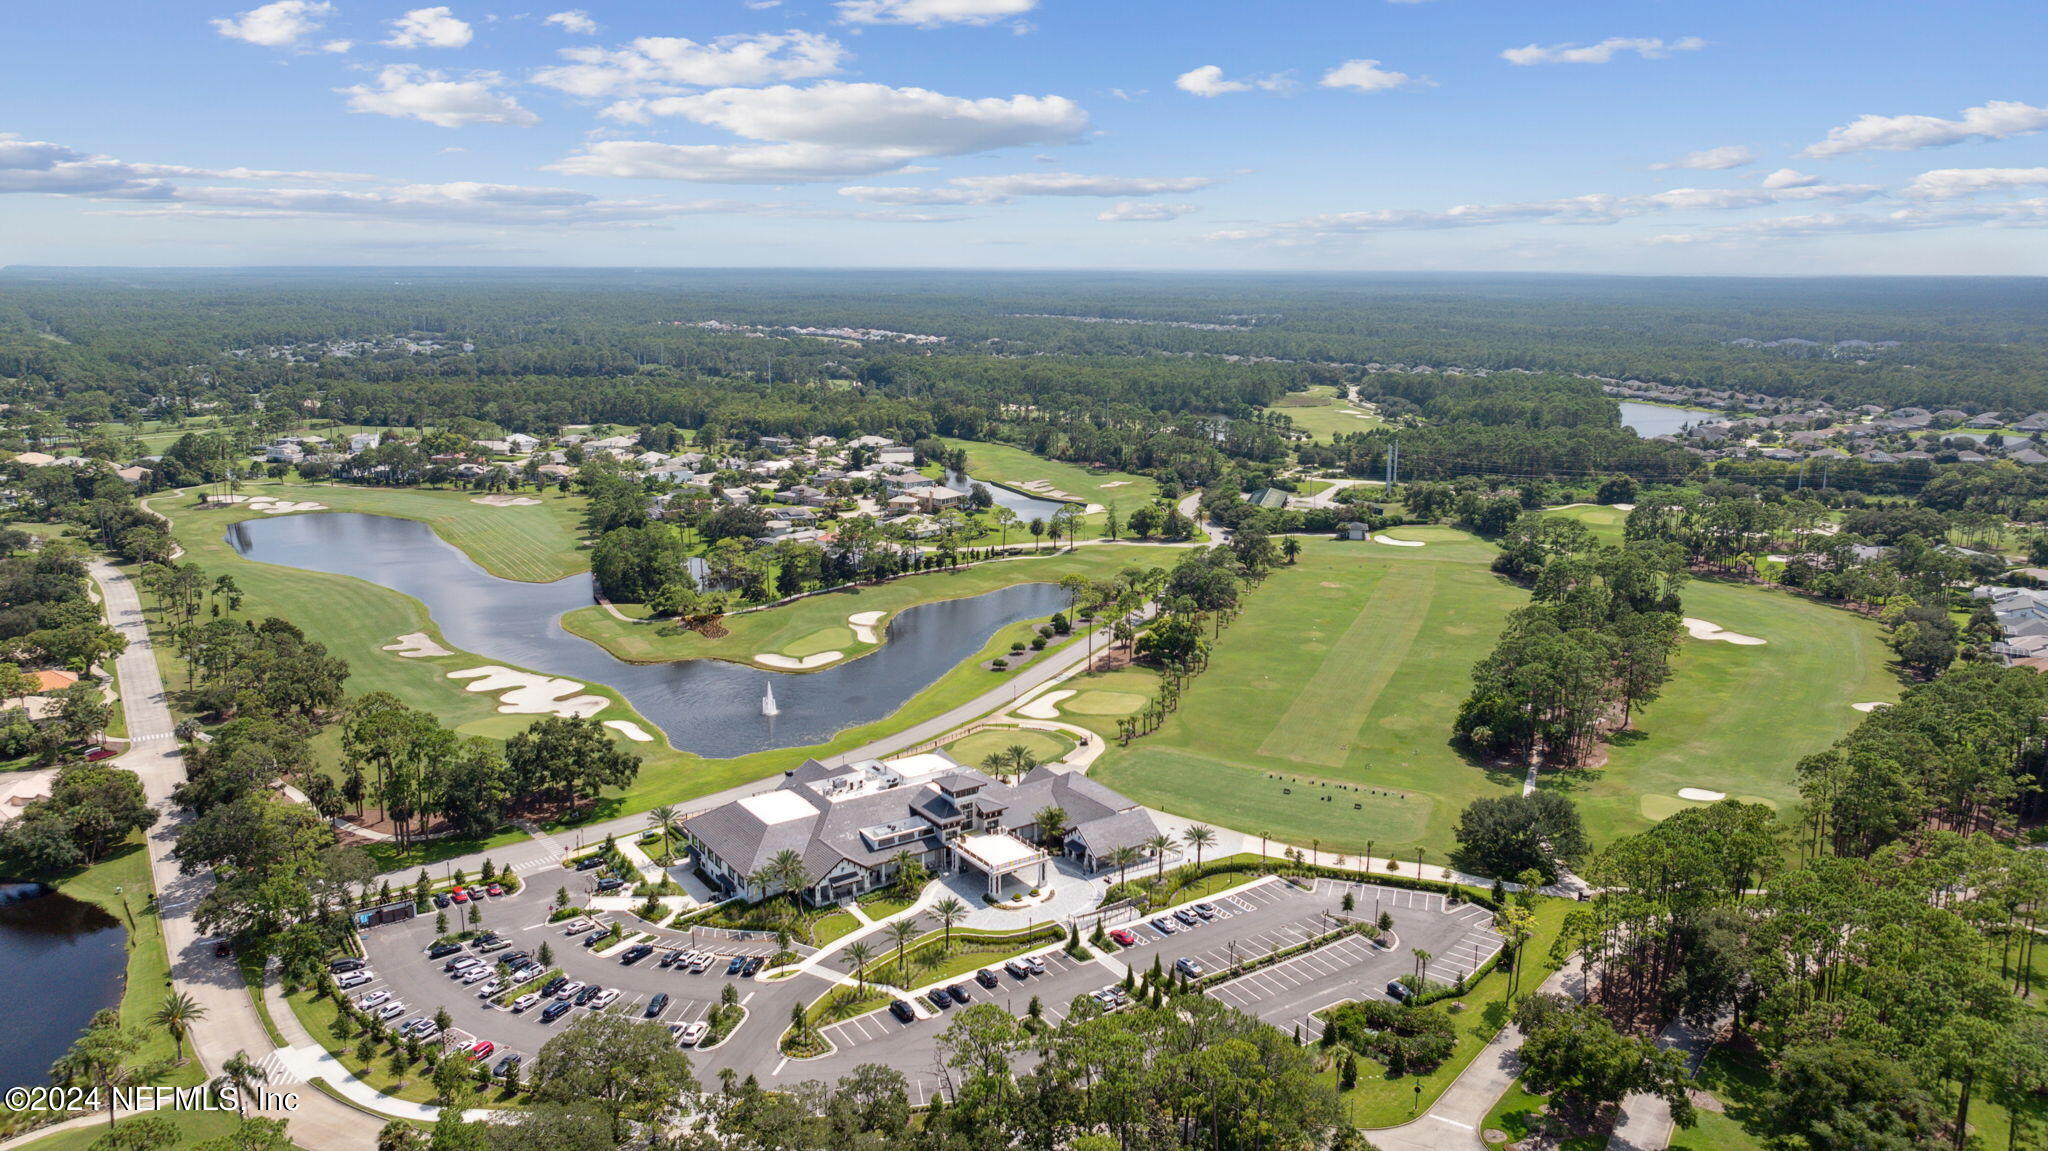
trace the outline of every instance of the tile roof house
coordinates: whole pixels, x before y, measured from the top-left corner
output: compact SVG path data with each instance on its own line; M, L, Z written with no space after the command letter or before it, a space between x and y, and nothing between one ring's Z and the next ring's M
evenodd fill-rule
M1159 831L1144 808L1082 774L1039 767L1012 784L962 766L941 751L887 761L869 760L834 768L812 759L788 773L775 789L728 803L685 820L680 826L706 879L727 895L755 902L786 890L779 883L758 881L770 863L787 851L800 858L809 881L800 894L815 905L841 900L894 883L903 855L940 874L966 870L984 875L994 896L1009 877L1036 886L1047 882L1051 857L1037 827L1039 813L1054 808L1065 814L1060 850L1092 870L1122 846L1142 849Z

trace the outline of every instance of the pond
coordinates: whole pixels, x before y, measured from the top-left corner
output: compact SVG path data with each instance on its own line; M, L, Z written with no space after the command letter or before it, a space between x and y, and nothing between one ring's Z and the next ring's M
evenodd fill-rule
M987 487L995 504L1009 509L1016 514L1021 522L1027 525L1034 519L1049 520L1063 508L1071 505L1058 501L1033 497L1022 492L996 483L981 481ZM948 471L945 475L945 486L966 493L976 481L970 474Z
M48 1084L48 1069L85 1029L96 1011L119 1004L126 970L125 934L119 921L93 904L77 900L37 884L0 882L0 966L21 1003L34 1003L33 1009L9 1010L7 1026L0 1027L0 1089Z
M1619 402L1621 423L1643 438L1679 433L1689 425L1713 422L1726 418L1726 413L1714 410L1679 407L1624 401Z
M709 758L728 758L766 750L822 744L843 729L883 719L982 647L995 631L1012 623L1049 616L1067 605L1068 595L1053 584L1033 583L907 609L889 621L885 644L866 656L814 673L782 673L709 659L657 664L626 663L560 626L562 613L593 604L591 577L584 573L543 585L495 578L419 521L353 513L322 513L242 521L229 527L226 541L247 559L362 579L422 600L450 644L494 661L616 689L647 719L664 730L675 747ZM763 716L762 700L771 682L780 715ZM848 615L863 610L861 595L839 596Z

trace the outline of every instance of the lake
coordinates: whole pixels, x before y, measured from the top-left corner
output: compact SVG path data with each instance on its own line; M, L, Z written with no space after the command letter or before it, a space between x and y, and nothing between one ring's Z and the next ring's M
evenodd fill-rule
M1727 418L1726 413L1714 410L1677 407L1626 401L1620 401L1620 421L1643 438L1679 433L1688 425L1712 422Z
M0 1089L49 1084L48 1067L68 1050L98 1010L119 1004L126 970L125 932L119 921L96 906L34 884L0 882L0 971L4 971L17 1005L0 1029Z
M977 481L971 475L949 471L945 473L945 486L966 493L975 482L983 482L995 505L1008 508L1015 513L1023 524L1027 525L1034 519L1049 520L1065 507L1072 506L1058 501L1034 497L1017 490L993 482Z
M1068 595L1052 583L1031 583L906 609L889 621L884 645L864 656L815 673L783 673L710 659L654 664L625 663L561 627L561 614L594 603L592 582L587 573L544 585L499 579L417 521L356 513L320 513L241 521L227 528L226 542L250 560L359 578L421 600L451 644L492 661L614 688L679 748L710 758L728 758L760 751L822 744L844 729L883 719L982 647L1002 626L1050 615L1068 605ZM763 717L760 703L771 682L781 715ZM838 596L847 615L865 610L858 591Z

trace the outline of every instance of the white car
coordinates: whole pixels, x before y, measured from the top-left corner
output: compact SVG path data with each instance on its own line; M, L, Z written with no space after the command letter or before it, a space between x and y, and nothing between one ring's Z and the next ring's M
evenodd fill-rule
M701 1021L696 1021L688 1024L681 1029L678 1035L678 1046L683 1047L693 1047L699 1043L708 1031L708 1023Z
M395 1001L388 1004L378 1012L379 1018L387 1020L395 1018L406 1010L406 1005L402 1002Z
M713 956L707 952L697 954L688 967L693 974L701 974L708 970L713 961Z
M423 1043L437 1037L441 1033L438 1025L429 1020L426 1027L415 1034L414 1038Z
M518 997L511 1005L511 1010L517 1014L525 1011L539 1002L541 998L537 992L529 992Z
M506 987L501 980L494 978L488 981L476 990L477 997L487 999L503 991Z
M602 1011L620 998L620 991L616 989L607 989L592 999L588 1006L592 1011Z
M564 926L564 935L575 935L585 933L593 926L590 920L583 918L569 920Z
M375 978L374 973L368 970L358 970L341 975L336 980L337 986L344 990L350 989L372 982Z
M556 992L555 999L568 999L584 989L587 985L586 981L575 980L564 985Z
M470 969L462 975L461 982L466 985L473 985L483 980L491 977L491 969L487 967L478 967Z
M365 1010L373 1008L388 1001L392 994L388 991L377 991L365 995L358 1000L358 1007Z

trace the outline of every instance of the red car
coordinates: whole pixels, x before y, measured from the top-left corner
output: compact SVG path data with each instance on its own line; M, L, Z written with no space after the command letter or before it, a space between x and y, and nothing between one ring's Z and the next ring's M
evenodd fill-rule
M469 902L470 896L468 892L460 888L452 889L451 896L454 903L459 904L463 904Z
M90 762L97 762L120 754L115 750L104 746L100 746L87 753L85 758Z
M495 1051L495 1044L490 1041L478 1041L468 1051L468 1061L477 1062L487 1058Z
M1118 928L1112 931L1109 936L1120 946L1128 947L1137 945L1137 938L1130 930Z
M504 889L499 883L491 883L486 890L488 894L493 897L498 897L504 895Z

